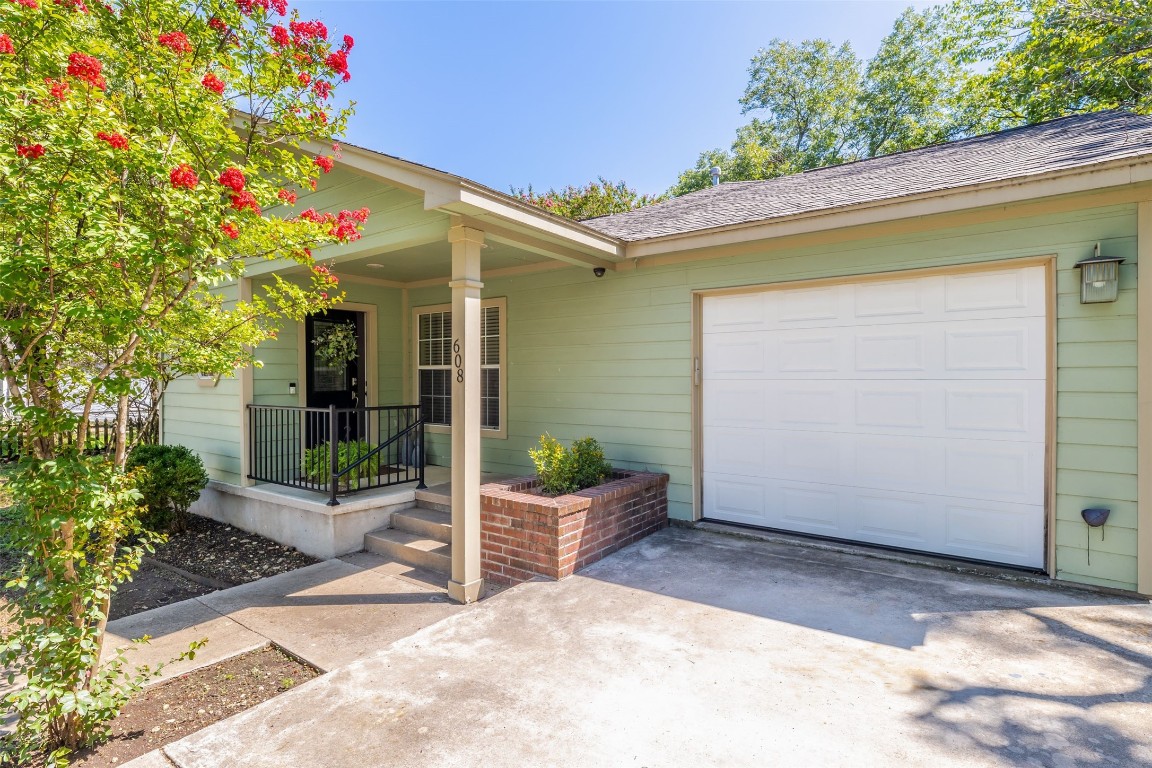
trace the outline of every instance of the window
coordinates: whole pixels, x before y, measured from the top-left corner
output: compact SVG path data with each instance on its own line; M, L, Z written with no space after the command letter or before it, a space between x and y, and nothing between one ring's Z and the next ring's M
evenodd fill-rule
M453 367L453 355L452 311L447 307L415 309L417 372L416 385L425 420L428 425L447 427L451 425L451 407ZM503 405L504 299L485 301L481 310L480 362L481 366L481 429L503 432Z

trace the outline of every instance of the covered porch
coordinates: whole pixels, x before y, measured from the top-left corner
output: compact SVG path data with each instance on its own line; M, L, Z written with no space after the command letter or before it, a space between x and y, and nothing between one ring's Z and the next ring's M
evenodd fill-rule
M241 421L239 483L213 483L214 492L245 499L250 506L280 505L283 516L300 518L298 537L312 535L311 527L329 525L326 535L337 548L348 546L427 488L447 495L451 521L451 598L472 603L481 594L480 495L483 443L507 437L508 305L502 297L484 294L484 279L579 267L604 273L622 262L616 241L464 180L361 149L344 147L344 161L304 203L322 210L368 207L372 212L361 240L317 253L316 260L339 278L345 300L332 311L290 327L255 351L262 365L239 372ZM257 262L239 286L239 299L258 295L267 282L308 279L302 266ZM317 351L336 325L354 332L355 352L344 365L325 360Z

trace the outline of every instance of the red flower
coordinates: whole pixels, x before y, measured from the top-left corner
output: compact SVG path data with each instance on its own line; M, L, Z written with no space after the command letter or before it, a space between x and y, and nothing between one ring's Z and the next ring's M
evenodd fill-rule
M244 190L246 179L241 171L234 167L229 167L222 172L217 181L222 185L229 188L238 193Z
M328 99L332 90L331 84L325 81L319 80L313 84L312 91L319 99Z
M317 156L314 160L315 164L322 169L324 173L328 173L332 170L333 164L333 158L326 156Z
M94 57L80 52L74 52L69 55L69 63L66 74L77 78L99 89L105 89L105 82L102 72L102 63Z
M8 34L0 34L0 54L14 54L15 52L10 38Z
M278 193L278 198L289 204L295 204L298 198L295 192L285 189L281 189Z
M38 143L33 145L17 145L17 152L18 156L29 159L38 159L45 154L45 147Z
M229 221L224 223L220 224L220 230L230 238L234 240L238 238L239 234L237 226Z
M82 13L88 13L88 9L83 1L84 0L55 0L56 4L60 5L65 3L70 4L78 11Z
M313 267L314 274L323 275L327 275L331 272L328 267L324 265L317 265Z
M301 72L298 76L298 80L302 86L307 86L311 83L311 75L305 72Z
M271 38L276 45L280 47L285 47L289 45L291 41L289 35L288 30L284 27L280 25L273 25L270 30L270 34Z
M192 51L192 47L185 33L177 30L159 34L156 41L161 45L168 48L176 54L181 55Z
M229 31L228 27L220 18L213 16L208 23L209 28L221 33L225 33Z
M201 85L207 89L220 94L224 92L226 85L224 81L223 81L213 73L208 73L201 79Z
M13 0L18 4L25 6L32 9L35 9L39 7L36 0Z
M336 74L342 75L346 83L350 78L347 66L347 52L344 50L339 50L328 55L325 60L326 66Z
M65 99L70 88L67 83L49 78L45 78L45 81L48 86L51 96L57 101L61 101Z
M173 188L177 188L184 187L188 189L194 189L198 184L199 180L197 175L189 165L185 164L181 164L175 168L170 173L170 182Z
M231 196L231 203L233 208L238 211L250 210L257 215L260 215L261 210L254 195L248 191L243 191Z
M321 40L327 39L328 33L326 25L321 20L311 20L309 21L294 21L290 22L289 27L292 33L297 39L302 40L312 39Z
M96 134L97 138L106 142L114 149L125 150L129 150L129 145L127 139L119 133L112 133L100 132Z
M343 43L341 49L346 52L351 50L354 46L354 42L353 38L349 35L343 35Z
M285 16L287 11L287 0L270 0L270 6L281 16Z
M310 120L318 122L322 125L326 125L328 121L328 115L323 111L313 111L310 116Z

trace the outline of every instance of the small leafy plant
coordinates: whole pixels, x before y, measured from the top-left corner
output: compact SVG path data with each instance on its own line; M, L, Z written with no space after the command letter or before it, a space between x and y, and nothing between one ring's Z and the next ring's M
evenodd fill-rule
M330 482L332 472L331 463L330 443L324 442L305 451L302 468L305 478L310 481L320 483ZM342 473L362 458L369 455L374 448L368 443L361 440L354 441L342 441L337 444L338 472ZM341 474L341 481L345 488L355 489L359 487L359 479L379 476L382 461L379 452L366 459L350 474Z
M575 441L569 450L557 440L546 433L541 436L538 447L528 450L535 467L541 492L550 496L562 495L598 485L611 475L612 468L605 458L602 448L594 438L586 437Z
M137 469L137 487L147 512L142 521L146 529L158 532L184 532L187 528L189 507L196 501L209 479L200 457L185 446L173 445L137 445L130 454L127 463L128 470Z

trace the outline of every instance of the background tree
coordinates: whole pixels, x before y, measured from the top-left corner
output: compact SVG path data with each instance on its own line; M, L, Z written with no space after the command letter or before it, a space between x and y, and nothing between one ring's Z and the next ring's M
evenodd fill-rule
M1118 108L1143 113L1152 112L1152 3L1148 0L958 0L950 8L955 38L966 60L986 71L977 80L997 115L1005 121L1031 123L1079 113Z
M916 10L909 8L896 21L874 57L865 63L859 60L846 43L838 48L829 40L810 40L797 44L776 39L751 60L748 84L740 101L744 112L756 115L750 123L740 128L730 150L715 149L701 154L694 167L683 172L670 192L676 196L710 185L710 168L718 165L727 181L764 179L945 141L996 127L973 85L973 76L949 31L952 18L941 9Z
M285 0L116 0L87 7L82 0L5 2L0 21L0 275L0 372L7 384L13 420L3 427L21 443L21 463L8 486L18 516L13 537L27 555L13 585L21 588L17 631L0 647L0 665L27 675L28 686L7 698L21 716L16 738L7 743L23 760L35 746L73 750L99 735L99 723L114 715L139 679L125 680L121 664L99 665L111 593L139 565L140 546L120 546L139 531L139 494L124 467L128 448L125 429L134 381L164 382L189 372L227 375L252 362L251 350L284 323L329 306L337 299L335 277L313 261L311 247L356 239L368 211L292 214L290 208L333 164L332 138L342 132L350 109L330 107L333 90L348 74L349 37L333 43L323 23L287 15ZM251 259L283 259L311 268L302 285L278 280L247 300L234 287ZM109 458L84 454L88 416L98 408L117 413L116 443Z
M624 182L611 182L600 176L597 181L581 186L568 186L560 190L552 188L543 193L537 193L530 184L527 188L511 188L511 194L528 203L560 216L577 221L631 210L664 200L665 196L651 196L638 193Z

